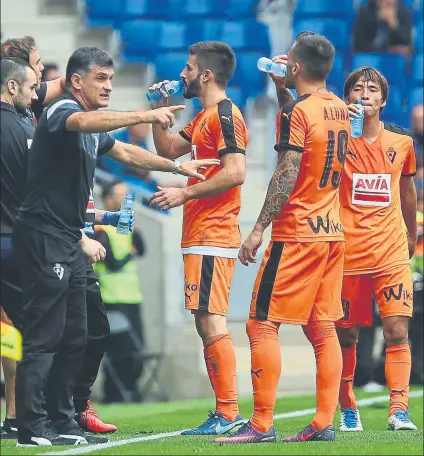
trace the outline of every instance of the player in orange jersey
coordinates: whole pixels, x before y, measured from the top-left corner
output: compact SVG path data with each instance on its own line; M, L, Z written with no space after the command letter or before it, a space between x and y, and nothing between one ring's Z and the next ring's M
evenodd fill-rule
M235 54L229 46L220 42L200 42L189 47L189 57L181 76L185 84L184 98L198 97L204 109L178 134L173 134L167 129L153 127L154 140L158 154L173 160L191 152L191 159L204 157L221 159L221 165L203 170L206 180L200 184L189 178L187 187L162 189L152 196L152 203L165 210L184 204L182 244L185 278L185 307L193 312L198 335L203 339L205 363L216 398L216 411L210 413L206 421L198 427L182 433L188 435L222 434L244 423L239 414L236 389L236 364L234 348L227 327L226 316L228 311L229 293L238 252L241 243L238 221L240 206L240 187L245 179L245 152L248 139L247 128L240 111L226 95L225 88L235 69ZM161 87L162 83L158 83L154 88Z
M334 46L324 36L304 31L296 39L287 56L281 56L280 62L287 64L286 87L296 89L298 98L283 105L279 113L277 125L277 144L278 160L261 213L249 237L244 241L239 254L240 261L246 265L256 262L256 253L262 242L264 231L272 221L272 237L259 270L254 287L247 329L251 349L254 413L250 421L231 436L214 439L218 443L258 443L276 440L273 418L277 389L281 368L281 358L278 331L281 323L301 325L306 336L313 346L317 363L317 411L311 423L295 436L286 438L286 442L335 440L335 433L332 423L337 406L342 366L341 351L334 323L342 315L341 294L344 245L344 238L339 216L338 188L345 159L350 132L349 114L345 103L326 89L326 79L332 68L335 54ZM284 94L284 85L282 79L276 79L280 93Z
M363 133L360 138L351 138L340 188L341 216L346 238L346 247L342 296L344 317L336 324L343 355L343 371L340 390L341 418L340 431L363 431L353 391L353 379L356 362L356 346L360 326L370 326L372 322L372 293L376 299L382 320L384 336L387 345L385 371L390 394L389 429L396 430L402 429L415 430L416 426L407 417L411 356L408 341L408 325L413 305L413 283L409 259L414 253L417 237L417 197L413 179L416 169L413 139L408 131L380 120L380 115L387 102L388 84L383 75L371 67L362 67L350 74L344 86L344 95L354 116L358 108L351 103L361 99L365 110ZM405 234L402 224L402 215L409 233Z

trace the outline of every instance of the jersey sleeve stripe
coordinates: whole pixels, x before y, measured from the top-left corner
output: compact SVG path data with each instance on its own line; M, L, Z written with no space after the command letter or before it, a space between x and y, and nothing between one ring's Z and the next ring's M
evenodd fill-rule
M412 172L414 173L405 173L407 174L402 173L401 175L404 177L412 177L416 175L416 172Z
M76 101L68 99L62 99L64 100L60 100L48 108L47 115L47 119L49 119L59 107L65 104L69 104L78 105L78 104Z
M291 115L296 105L300 102L308 98L311 95L307 94L294 100L284 105L280 112L280 124L279 139L279 143L275 145L274 150L279 151L285 149L291 149L299 152L303 152L303 148L299 146L289 144L290 138L291 119Z
M179 133L182 138L191 143L192 139L193 138L191 138L186 134L184 130L181 130Z
M232 104L230 100L226 99L218 103L218 115L221 128L224 140L226 147L229 151L234 151L239 148L237 144L234 128L233 116L232 109Z

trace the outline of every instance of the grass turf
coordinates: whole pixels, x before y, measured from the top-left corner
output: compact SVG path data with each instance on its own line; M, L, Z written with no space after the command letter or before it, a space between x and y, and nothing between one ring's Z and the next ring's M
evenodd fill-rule
M335 442L316 442L292 444L281 443L283 437L294 434L310 422L312 415L294 418L287 418L276 420L275 425L277 432L277 444L217 445L209 443L214 437L191 437L179 436L101 449L89 454L133 455L138 454L161 455L181 455L202 454L227 455L258 454L265 455L282 454L363 455L367 454L402 455L423 454L423 397L410 399L409 411L412 419L419 429L418 431L401 431L395 432L387 430L387 403L378 403L360 407L361 417L365 431L361 433L337 433ZM110 436L110 440L121 440L147 436L159 433L175 431L198 425L206 419L208 409L215 408L212 400L191 400L190 401L150 404L112 405L99 407L101 418L108 422L114 422L120 429ZM276 408L276 414L312 408L315 404L315 396L279 397ZM71 447L17 448L13 440L3 440L1 444L1 455L41 454L53 451L60 452L70 448L90 448L86 446ZM252 411L252 399L240 399L240 412L244 418L249 418ZM378 394L367 394L361 391L356 394L358 398L378 396L389 393L385 391ZM334 423L338 425L338 412Z

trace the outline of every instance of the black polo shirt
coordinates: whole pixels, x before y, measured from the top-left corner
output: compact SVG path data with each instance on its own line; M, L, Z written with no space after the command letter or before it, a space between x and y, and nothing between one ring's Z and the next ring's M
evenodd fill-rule
M1 235L11 236L13 230L13 226L20 206L25 196L26 179L27 173L28 151L31 145L34 134L34 128L24 121L13 106L5 102L0 102L0 128L1 134L0 138L1 160Z
M28 163L27 193L19 212L18 218L23 224L56 237L66 242L73 243L78 242L81 238L80 230L84 228L86 211L90 192L93 182L97 156L107 153L113 147L115 140L106 133L84 133L67 131L65 127L68 117L74 113L83 112L84 109L74 97L69 93L56 100L45 109L38 123Z

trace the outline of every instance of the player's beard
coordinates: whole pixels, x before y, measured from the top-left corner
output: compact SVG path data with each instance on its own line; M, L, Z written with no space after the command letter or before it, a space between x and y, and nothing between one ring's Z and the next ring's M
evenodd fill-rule
M200 80L200 73L196 78L188 84L187 83L186 89L184 93L184 98L186 99L190 99L196 97L198 97L200 92L201 87Z

